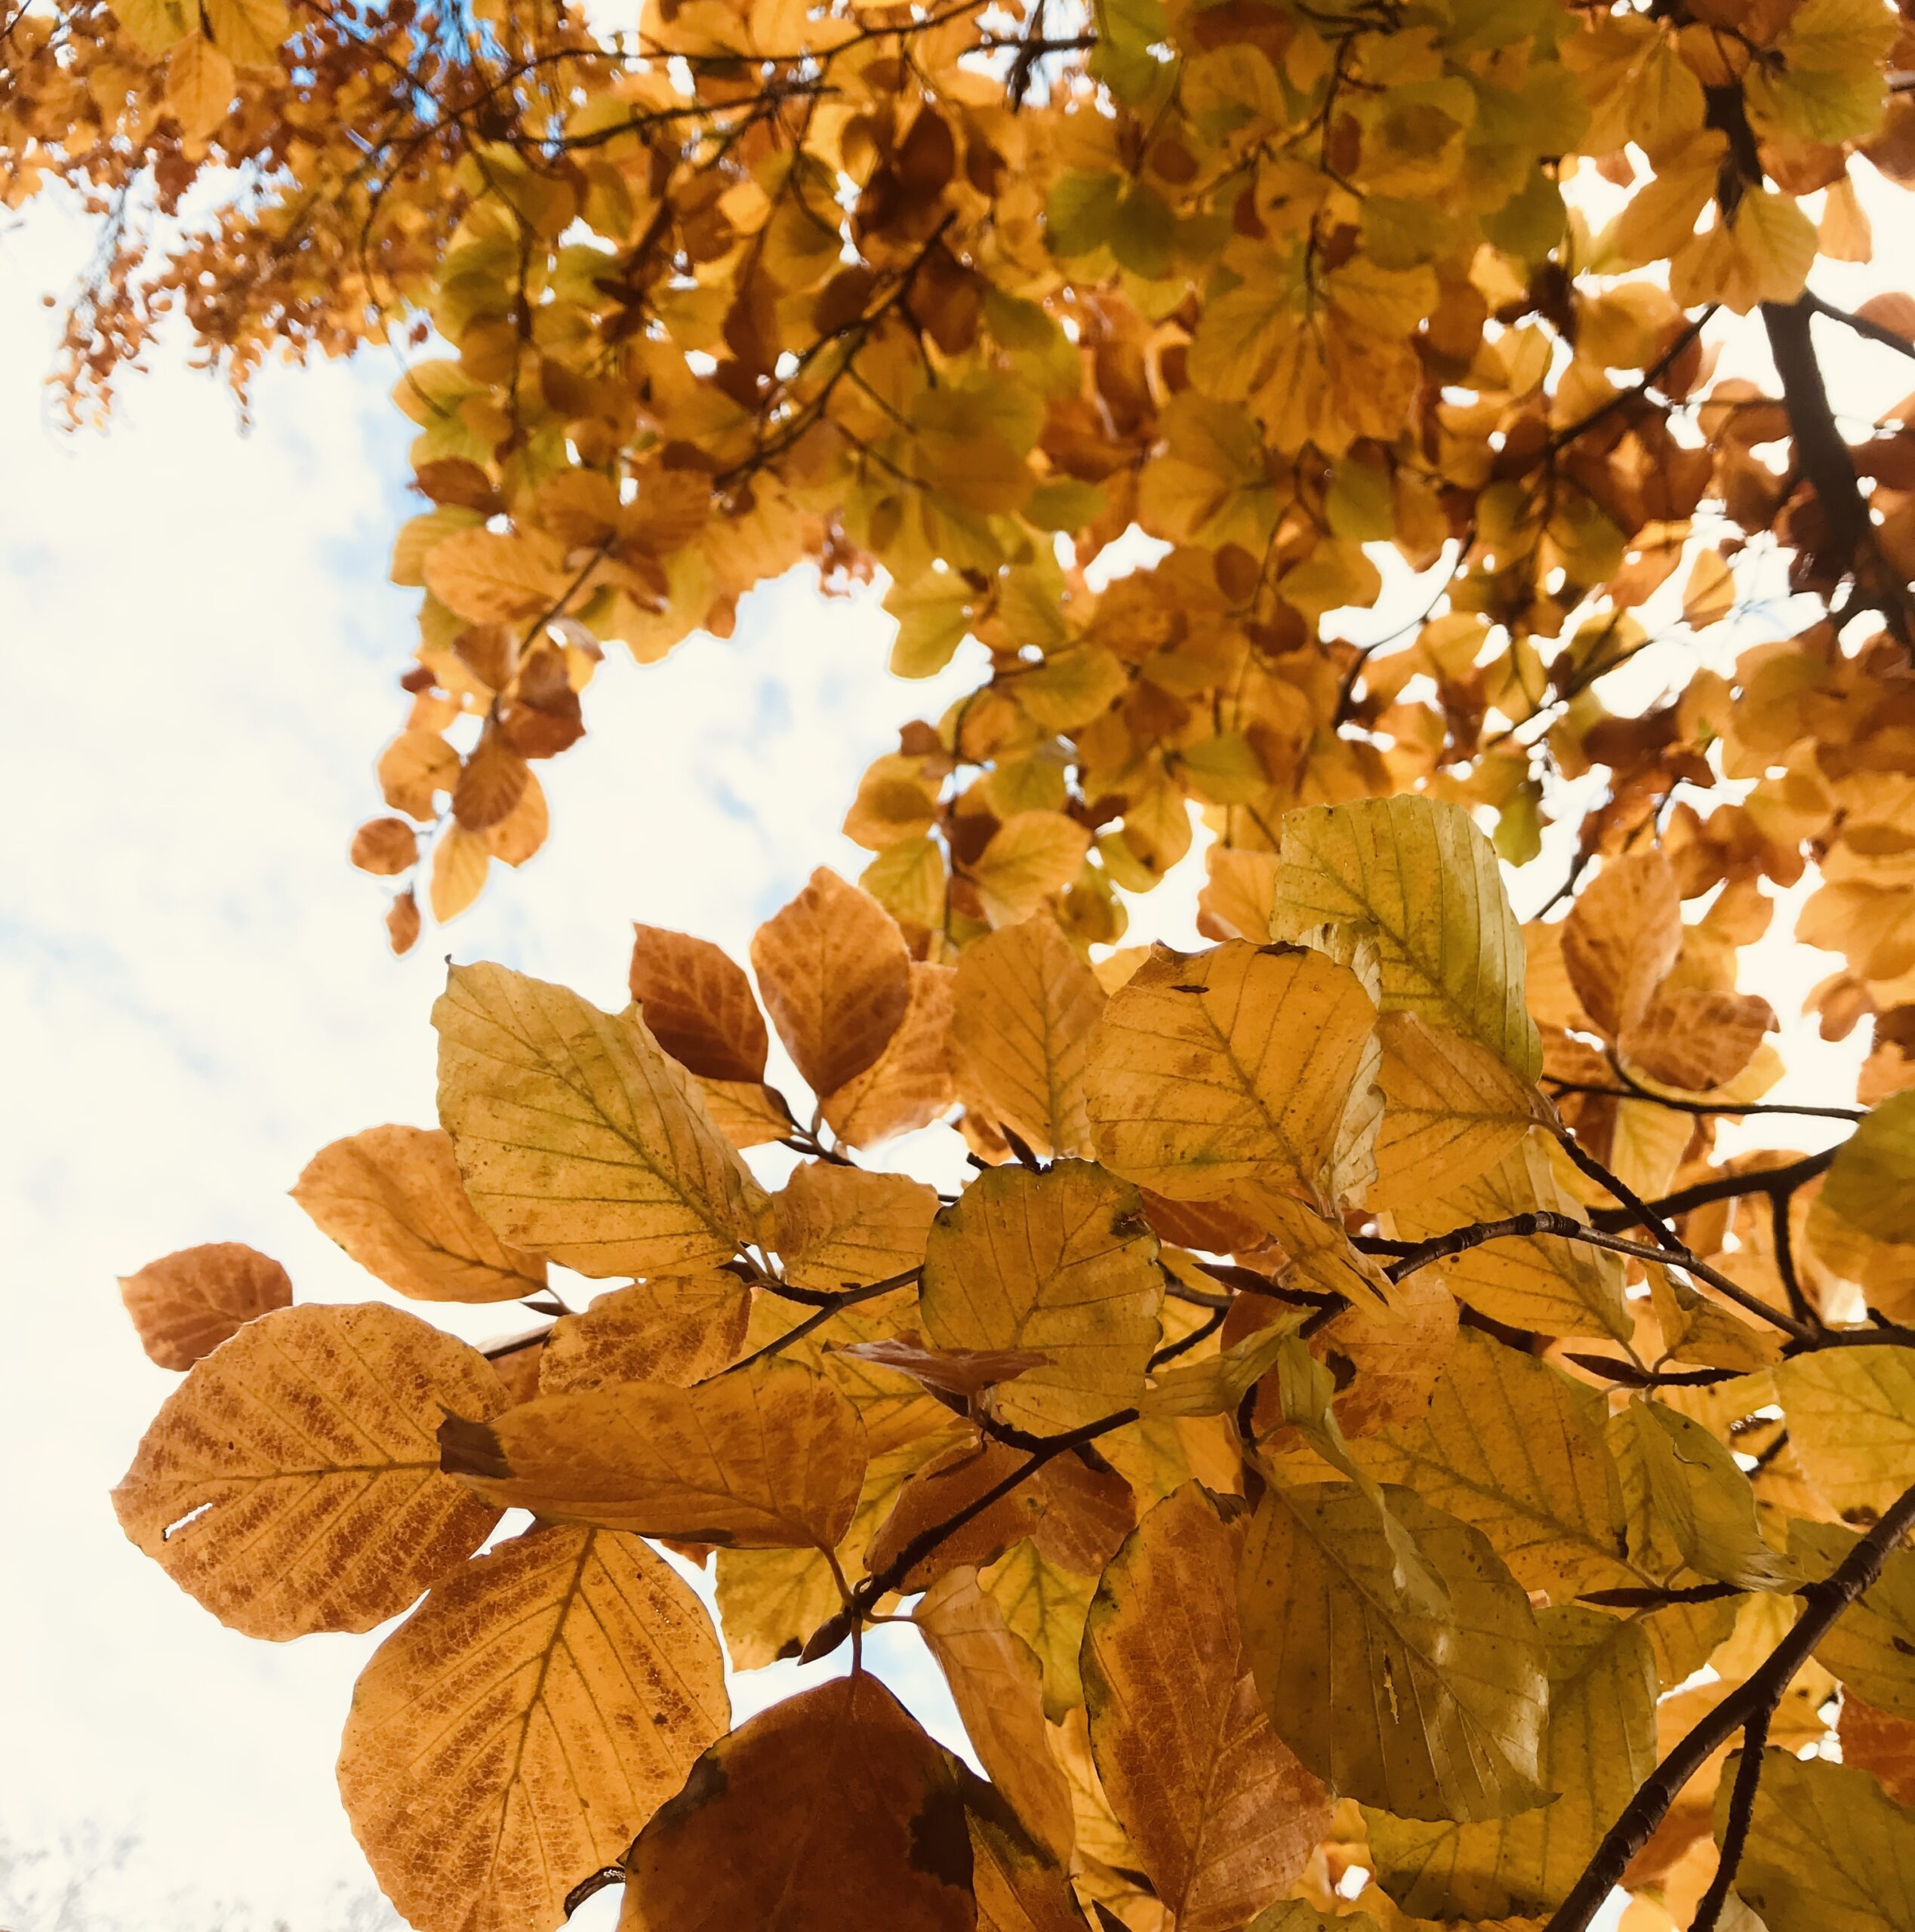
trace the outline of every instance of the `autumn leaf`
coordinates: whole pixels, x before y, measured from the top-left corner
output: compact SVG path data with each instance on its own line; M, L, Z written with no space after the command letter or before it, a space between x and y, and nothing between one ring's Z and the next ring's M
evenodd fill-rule
M485 1540L499 1513L441 1473L436 1432L448 1414L485 1419L505 1405L497 1377L476 1351L400 1310L371 1305L281 1309L249 1323L226 1345L196 1364L159 1413L112 1497L122 1529L187 1592L229 1626L249 1635L281 1641L319 1629L366 1631L401 1611Z
M600 1295L583 1314L564 1315L554 1323L546 1337L539 1369L538 1393L567 1394L629 1382L660 1382L688 1388L722 1371L743 1350L751 1306L750 1288L736 1274L712 1270L697 1275L660 1277Z
M866 1457L864 1431L851 1404L829 1380L805 1367L770 1359L685 1389L659 1383L623 1383L577 1392L542 1396L488 1420L456 1414L439 1432L445 1470L498 1508L525 1507L540 1516L685 1541L747 1547L836 1545L845 1534L857 1503Z
M744 972L716 945L642 923L637 925L629 978L630 990L654 1038L665 1052L702 1079L739 1083L762 1081L769 1044L765 1023Z
M1525 1595L1480 1534L1399 1488L1385 1491L1390 1507L1447 1592L1447 1601L1431 1606L1396 1579L1389 1541L1373 1506L1353 1484L1270 1488L1253 1516L1245 1548L1239 1595L1244 1645L1276 1734L1332 1791L1407 1817L1471 1821L1527 1810L1544 1801L1538 1758L1547 1696L1544 1650ZM1396 1695L1376 1697L1372 1686L1387 1681Z
M488 1302L537 1295L546 1284L543 1258L506 1247L476 1213L466 1193L451 1140L443 1131L388 1125L334 1142L314 1156L291 1192L318 1228L386 1285L420 1300Z
M206 1244L162 1257L119 1280L122 1301L149 1358L162 1367L183 1372L262 1315L291 1305L293 1287L285 1271L278 1263L242 1243Z
M1375 1020L1375 1007L1353 974L1320 954L1294 947L1265 948L1235 941L1194 957L1159 949L1111 1000L1092 1038L1086 1087L1098 1155L1113 1171L1171 1198L1218 1198L1241 1182L1313 1190L1321 1186L1333 1155L1347 1097Z
M752 943L752 959L767 1009L798 1069L820 1098L833 1093L873 1066L904 1019L911 992L909 957L894 923L875 901L821 867L796 899L759 928Z
M1322 1788L1275 1734L1261 1704L1236 1627L1234 1582L1242 1545L1242 1527L1221 1521L1214 1504L1193 1484L1154 1506L1104 1572L1085 1629L1082 1663L1092 1748L1106 1795L1139 1850L1153 1885L1182 1927L1234 1928L1293 1885L1330 1822Z
M940 1211L925 1253L920 1300L925 1335L941 1348L1030 1350L1048 1359L993 1392L990 1407L1005 1423L1045 1433L1075 1428L1134 1403L1142 1393L1144 1367L1158 1338L1163 1281L1156 1264L1156 1241L1143 1221L1136 1190L1091 1164L1067 1161L1038 1174L1022 1168L999 1169L980 1177L955 1205Z
M355 1832L386 1893L420 1931L559 1926L574 1884L615 1860L729 1722L722 1656L705 1610L688 1586L639 1538L599 1528L537 1527L478 1557L445 1579L376 1652L355 1687L338 1766L340 1795Z
M453 968L433 1017L440 1038L440 1118L456 1149L468 1196L500 1238L591 1274L647 1273L726 1258L753 1235L762 1195L713 1124L689 1077L660 1051L640 1020L605 1015L571 992L494 966Z
M817 1924L878 1919L900 1932L970 1932L974 1921L970 1841L953 1764L876 1678L861 1672L802 1691L760 1713L718 1743L693 1767L682 1791L654 1815L627 1854L623 1932L695 1932L750 1924L770 1932L795 1932Z

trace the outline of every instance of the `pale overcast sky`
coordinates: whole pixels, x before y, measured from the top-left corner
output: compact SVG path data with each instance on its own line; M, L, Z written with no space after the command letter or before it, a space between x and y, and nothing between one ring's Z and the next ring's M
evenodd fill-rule
M331 1767L351 1682L376 1639L322 1637L272 1647L227 1632L125 1543L106 1499L173 1377L146 1363L119 1308L115 1276L184 1244L240 1238L282 1260L303 1299L364 1299L371 1284L308 1225L285 1191L320 1145L378 1121L432 1120L433 1041L426 1020L445 954L499 959L620 1002L633 918L713 937L742 956L750 931L823 862L854 877L863 857L837 832L857 773L907 718L935 712L970 675L962 663L930 691L881 677L891 626L871 598L825 606L799 580L751 602L732 641L694 640L659 668L610 662L590 696L587 743L543 770L556 826L547 852L402 963L386 952L379 888L343 862L353 825L377 808L369 761L395 724L414 595L384 582L411 429L384 400L393 369L381 360L266 376L246 435L224 389L172 358L129 388L109 435L63 436L42 394L54 324L38 297L66 285L88 238L48 208L0 234L0 641L7 678L0 738L0 987L10 1017L0 1068L11 1374L0 1418L13 1534L0 1632L11 1667L0 1682L0 1847L53 1849L78 1833L137 1841L100 1893L116 1925L152 1929L289 1924L292 1932L357 1932L369 1883L335 1799ZM954 1738L948 1706L908 1635L889 1634L894 1677L930 1722ZM1756 980L1787 1018L1832 961L1813 954ZM1148 905L1135 933L1190 939L1192 879ZM1847 1078L1821 1053L1791 1082L1798 1094ZM747 1709L790 1683L784 1667L735 1687ZM464 1324L475 1338L515 1325L507 1309ZM608 1927L609 1897L577 1922ZM1764 1137L1820 1145L1806 1127ZM1901 392L1879 362L1872 393Z

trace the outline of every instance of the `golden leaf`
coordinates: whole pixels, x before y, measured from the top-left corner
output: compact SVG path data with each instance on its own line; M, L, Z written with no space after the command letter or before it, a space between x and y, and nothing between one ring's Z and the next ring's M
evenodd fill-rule
M637 1015L608 1016L568 990L489 964L452 968L433 1017L440 1036L439 1108L473 1204L504 1241L543 1253L586 1274L654 1273L727 1258L755 1235L763 1197L713 1123L691 1077L662 1053Z
M309 1161L291 1193L318 1228L386 1285L417 1299L483 1303L537 1295L546 1283L543 1257L506 1247L479 1217L467 1197L450 1138L443 1131L387 1124L332 1143Z
M356 1684L339 1760L340 1794L359 1843L386 1894L420 1932L545 1932L562 1924L571 1887L615 1860L729 1722L721 1652L704 1608L687 1585L637 1537L553 1525L510 1540L439 1583L420 1608L382 1644Z
M122 1300L148 1357L162 1367L183 1372L235 1335L248 1322L292 1302L292 1284L282 1265L242 1243L205 1244L162 1257L119 1280Z
M1586 1011L1602 1029L1614 1036L1634 1026L1645 1015L1655 989L1674 964L1683 940L1680 904L1675 874L1660 848L1651 848L1609 860L1574 903L1562 933L1562 958L1572 983Z
M1375 1008L1355 975L1319 952L1233 940L1208 952L1187 956L1159 948L1111 1000L1092 1038L1086 1086L1098 1156L1114 1171L1174 1200L1218 1198L1241 1182L1313 1191L1322 1186L1336 1148L1344 1108L1374 1026Z
M909 1003L904 1018L873 1065L842 1086L823 1095L822 1112L840 1141L863 1148L929 1124L948 1109L955 1097L948 1054L954 968L913 961L909 971Z
M456 1416L439 1432L445 1469L499 1508L525 1507L542 1516L684 1541L740 1546L834 1546L844 1537L857 1504L866 1460L865 1433L850 1402L827 1379L809 1368L772 1358L685 1389L657 1383L623 1383L577 1393L544 1395L486 1421Z
M1030 811L1014 814L995 831L970 872L992 924L1000 927L1017 924L1036 915L1047 899L1060 892L1076 878L1089 848L1091 835L1086 828L1058 811Z
M1084 1094L1089 1035L1106 1002L1103 989L1053 921L1042 916L987 934L960 956L953 984L951 1041L962 1073L997 1117L1041 1156L1081 1155L1089 1151L1090 1128Z
M1157 1242L1143 1220L1136 1189L1087 1163L1067 1161L1037 1174L1021 1168L996 1169L980 1177L934 1223L924 1259L920 1298L925 1335L941 1348L1032 1350L1049 1360L993 1392L990 1407L1003 1421L1047 1433L1072 1429L1135 1403L1142 1394L1145 1364L1158 1340L1163 1284L1156 1260Z
M904 1275L921 1263L938 1203L934 1189L901 1175L871 1173L821 1161L798 1167L773 1201L777 1251L783 1261L786 1279L799 1287L827 1291L873 1284Z
M396 1309L371 1305L280 1309L247 1324L231 1341L196 1364L159 1412L112 1500L125 1534L220 1620L248 1635L281 1641L319 1629L365 1631L397 1614L485 1540L498 1515L441 1473L436 1431L447 1414L487 1417L503 1407L503 1392L485 1358L465 1344Z
M750 1290L737 1275L722 1270L691 1275L660 1277L599 1295L583 1314L560 1317L548 1334L539 1368L538 1393L568 1394L627 1382L660 1382L688 1388L722 1371L743 1349L751 1306Z
M1070 1790L1050 1749L1041 1697L1040 1669L1031 1649L1008 1625L996 1601L981 1590L974 1567L954 1568L925 1592L912 1617L943 1673L978 1760L1031 1838L1058 1861L1069 1859L1075 1835Z

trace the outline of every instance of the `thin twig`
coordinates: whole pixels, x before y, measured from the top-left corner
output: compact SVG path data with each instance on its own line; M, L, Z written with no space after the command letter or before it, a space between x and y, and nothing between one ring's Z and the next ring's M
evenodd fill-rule
M1716 1869L1691 1921L1690 1932L1715 1932L1745 1848L1761 1777L1770 1716L1769 1709L1762 1709L1752 1715L1744 1728L1743 1747L1732 1792Z

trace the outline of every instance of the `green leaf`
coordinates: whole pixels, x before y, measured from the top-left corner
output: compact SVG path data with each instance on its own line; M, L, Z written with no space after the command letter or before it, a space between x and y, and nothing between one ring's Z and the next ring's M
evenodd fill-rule
M1519 926L1509 904L1494 850L1461 806L1402 795L1291 812L1284 820L1272 936L1295 940L1320 924L1355 924L1375 934L1380 949L1383 1011L1408 1010L1488 1046L1523 1078L1533 1080L1541 1069L1540 1040L1524 1001L1525 951Z
M1840 1147L1821 1189L1819 1204L1867 1237L1889 1243L1915 1243L1915 1088L1895 1094L1870 1112L1858 1124L1851 1137Z
M1593 1392L1535 1357L1504 1346L1474 1330L1459 1330L1425 1414L1415 1424L1387 1429L1363 1441L1363 1459L1379 1480L1403 1485L1482 1533L1526 1589L1547 1590L1557 1598L1638 1580L1626 1561L1622 1500L1616 1469L1603 1438L1601 1400Z
M1378 1882L1405 1912L1421 1918L1495 1918L1544 1914L1562 1902L1613 1821L1655 1767L1657 1680L1652 1646L1638 1625L1581 1606L1566 1605L1539 1612L1538 1620L1547 1651L1550 1709L1540 1753L1541 1783L1560 1794L1547 1806L1503 1819L1467 1824L1431 1824L1372 1811L1366 1814Z
M1526 1595L1481 1534L1398 1487L1384 1490L1387 1502L1449 1594L1441 1614L1396 1577L1396 1557L1375 1506L1355 1484L1337 1483L1267 1489L1250 1526L1239 1580L1240 1626L1261 1694L1279 1734L1333 1792L1412 1817L1476 1820L1527 1809L1546 1801L1538 1762L1547 1689L1542 1643Z
M1763 1772L1735 1889L1770 1932L1900 1932L1915 1924L1915 1814L1889 1798L1870 1774L1818 1759L1799 1760L1787 1750L1773 1746L1765 1752ZM1716 1796L1716 1838L1722 1841L1737 1758L1723 1773Z

